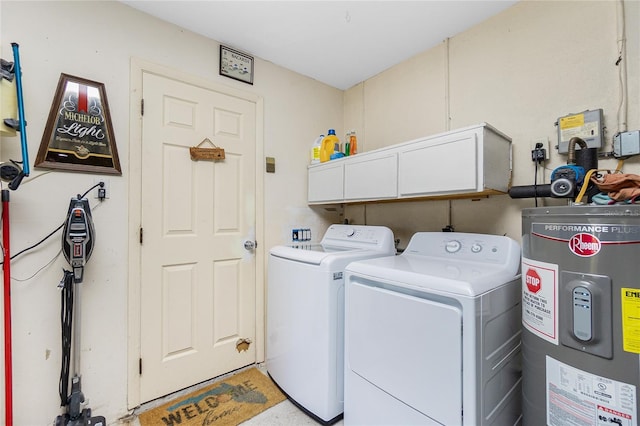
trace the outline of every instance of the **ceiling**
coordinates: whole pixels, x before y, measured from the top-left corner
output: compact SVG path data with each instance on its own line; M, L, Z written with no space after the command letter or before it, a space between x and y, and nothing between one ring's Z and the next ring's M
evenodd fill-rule
M345 90L413 56L430 48L515 4L516 0L331 1L216 1L164 0L160 1L138 0L120 0L125 4L233 48L312 78L339 89ZM256 74L254 82L261 77Z

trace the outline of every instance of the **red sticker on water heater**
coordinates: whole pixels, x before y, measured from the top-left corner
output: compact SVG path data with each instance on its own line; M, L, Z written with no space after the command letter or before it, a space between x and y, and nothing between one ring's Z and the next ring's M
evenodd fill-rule
M572 252L578 256L583 257L589 257L593 256L599 252L601 248L601 243L599 239L595 236L591 234L585 233L580 233L572 236L569 240L569 247Z

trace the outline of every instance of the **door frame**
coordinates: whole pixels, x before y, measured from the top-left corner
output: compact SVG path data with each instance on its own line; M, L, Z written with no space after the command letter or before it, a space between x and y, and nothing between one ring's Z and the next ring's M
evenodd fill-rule
M263 362L265 358L265 305L266 301L265 288L264 201L264 175L262 171L262 162L264 147L264 106L263 98L255 94L230 87L177 70L137 58L132 58L130 65L129 159L128 232L128 313L127 328L128 332L127 343L127 408L132 410L141 404L140 389L139 361L141 352L141 320L140 316L141 290L141 246L139 242L139 231L142 218L141 194L142 188L141 170L142 154L142 120L140 112L143 86L143 73L150 73L240 98L255 104L256 118L256 155L255 159L256 179L255 213L256 217L256 240L259 244L254 252L256 257L255 285L256 305L256 362Z

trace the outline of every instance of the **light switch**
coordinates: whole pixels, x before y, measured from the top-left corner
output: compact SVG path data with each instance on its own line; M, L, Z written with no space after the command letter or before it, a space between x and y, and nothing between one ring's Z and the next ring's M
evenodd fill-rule
M275 158L273 157L266 157L266 172L269 173L275 173Z

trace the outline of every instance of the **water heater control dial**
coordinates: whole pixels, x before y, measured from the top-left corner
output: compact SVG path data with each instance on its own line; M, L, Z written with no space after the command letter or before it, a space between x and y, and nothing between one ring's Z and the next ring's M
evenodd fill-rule
M461 243L456 240L452 240L445 243L445 250L449 253L454 253L458 252L461 248Z

